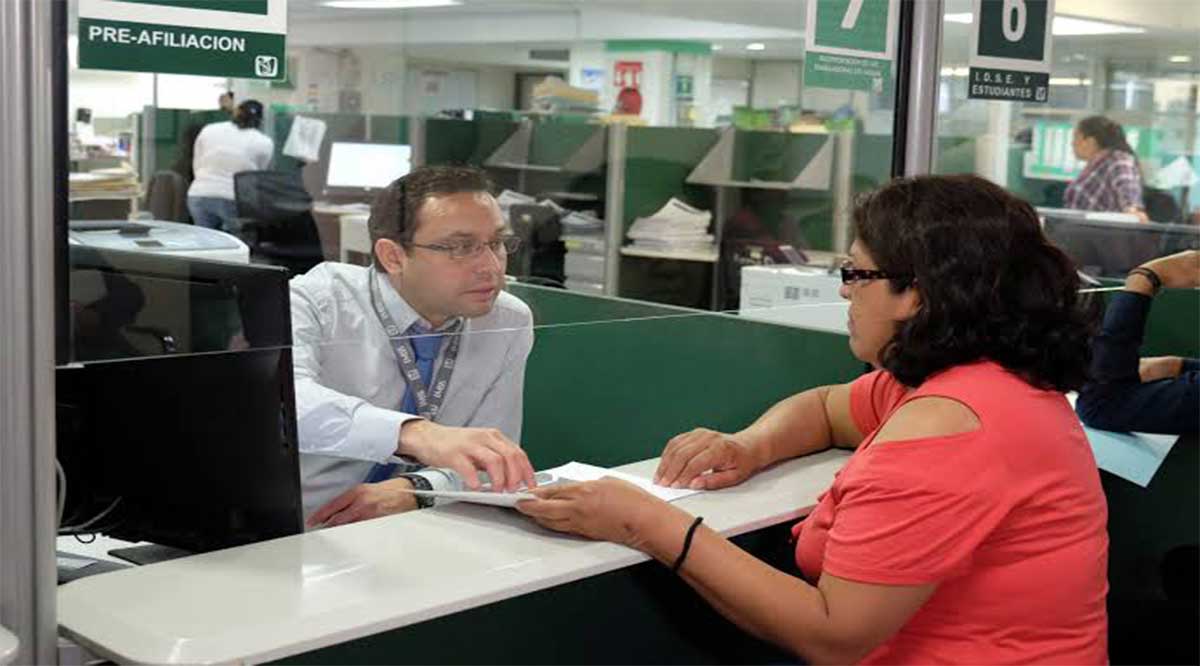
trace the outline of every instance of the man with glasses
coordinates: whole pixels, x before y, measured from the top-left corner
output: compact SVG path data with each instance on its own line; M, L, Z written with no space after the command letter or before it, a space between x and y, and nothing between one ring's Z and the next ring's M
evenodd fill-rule
M475 169L459 167L423 167L392 183L375 199L369 222L374 261L371 268L327 261L291 281L295 382L304 505L308 526L336 525L431 505L412 490L476 488L488 480L494 489L511 490L534 485L532 466L519 444L525 364L533 342L532 315L525 303L503 290L507 255L518 248L519 240L510 235L485 174Z

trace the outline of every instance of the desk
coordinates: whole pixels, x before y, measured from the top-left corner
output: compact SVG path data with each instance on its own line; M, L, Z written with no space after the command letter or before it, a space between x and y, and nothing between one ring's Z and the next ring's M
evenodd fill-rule
M339 225L340 233L339 260L346 263L359 263L355 259L354 254L366 255L369 259L372 253L372 245L370 239L368 223L370 214L345 214L341 216Z
M374 635L394 636L396 629L469 611L545 589L551 594L561 587L646 562L648 557L622 546L588 541L547 532L516 512L488 506L457 504L369 521L87 578L58 589L58 614L61 632L97 654L114 660L150 663L261 661L283 658ZM777 465L737 487L683 498L680 507L706 517L706 524L730 537L797 519L811 508L850 454L844 451L828 451ZM511 635L504 645L479 644L474 637L449 646L431 645L432 653L474 646L485 661L543 661L535 646ZM658 462L654 459L617 468L649 478ZM625 649L608 631L584 628L618 649ZM546 649L575 649L569 640ZM522 619L534 631L541 623ZM392 657L422 661L412 654Z
M321 242L323 256L326 261L341 261L341 220L344 215L369 215L370 207L367 203L334 204L330 202L318 201L313 204L312 212Z
M4 627L0 627L0 665L6 665L11 663L16 659L19 646L19 641L16 636Z

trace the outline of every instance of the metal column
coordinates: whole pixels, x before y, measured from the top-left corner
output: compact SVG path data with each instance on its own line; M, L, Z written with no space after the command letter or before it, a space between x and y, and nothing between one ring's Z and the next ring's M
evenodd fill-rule
M56 65L55 44L65 43L66 33L57 34L52 16L58 3L33 0L6 0L0 3L0 90L0 152L7 164L0 182L0 302L0 624L12 631L20 641L16 663L56 663L56 621L54 423L55 192L54 125L65 126L67 116L55 114L53 100ZM63 29L65 14L56 14Z
M621 249L624 239L625 166L627 143L627 127L621 123L614 123L608 126L606 199L605 203L606 231L604 294L608 296L618 296L621 261Z
M908 59L908 94L906 120L903 175L908 176L932 173L936 142L936 122L940 61L941 37L944 8L943 0L914 0L912 4L911 42L907 53L900 53L899 57Z

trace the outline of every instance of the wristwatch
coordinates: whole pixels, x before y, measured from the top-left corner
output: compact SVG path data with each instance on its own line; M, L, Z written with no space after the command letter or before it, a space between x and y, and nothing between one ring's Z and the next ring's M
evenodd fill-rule
M397 477L409 480L415 490L420 490L429 491L433 490L431 482L423 476L416 474L402 474ZM435 502L435 498L431 496L420 494L415 495L417 508L422 509L434 506Z

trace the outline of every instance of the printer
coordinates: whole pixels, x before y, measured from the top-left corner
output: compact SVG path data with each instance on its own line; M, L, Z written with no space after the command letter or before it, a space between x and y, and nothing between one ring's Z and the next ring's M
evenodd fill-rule
M249 263L249 247L235 236L218 230L187 224L154 220L127 221L123 220L85 220L69 222L68 239L69 244L108 249L161 254L244 263Z

